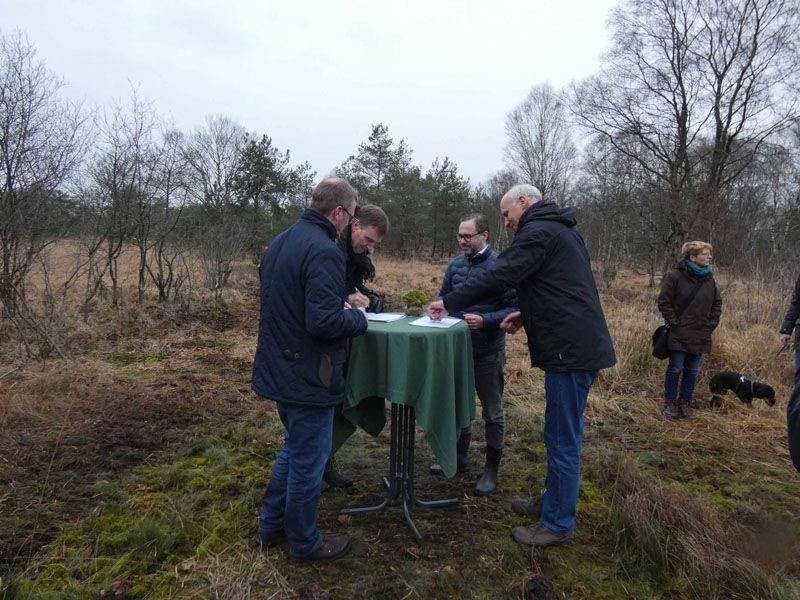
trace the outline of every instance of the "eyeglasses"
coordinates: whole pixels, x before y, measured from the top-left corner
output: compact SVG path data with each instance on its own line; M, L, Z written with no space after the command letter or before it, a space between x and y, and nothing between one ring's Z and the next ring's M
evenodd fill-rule
M354 214L351 214L343 205L339 205L342 210L348 215L348 225L352 223L355 218Z
M457 234L457 239L461 241L469 241L474 237L483 233L485 230L471 234Z

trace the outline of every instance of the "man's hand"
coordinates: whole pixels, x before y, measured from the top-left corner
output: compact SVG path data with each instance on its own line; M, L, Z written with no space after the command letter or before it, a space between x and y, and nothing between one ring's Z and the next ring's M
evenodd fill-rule
M508 333L515 334L521 328L523 324L520 311L517 311L510 314L501 322L500 327L502 329Z
M482 315L478 314L470 313L466 313L463 318L467 323L471 330L479 330L483 328L484 324L484 319Z
M792 334L780 334L780 337L782 345L785 345L791 341Z
M369 298L365 295L359 292L354 293L349 295L347 300L350 305L355 308L368 308L369 304Z
M428 315L430 319L435 321L439 321L448 314L444 306L443 301L438 300L431 303L428 308Z

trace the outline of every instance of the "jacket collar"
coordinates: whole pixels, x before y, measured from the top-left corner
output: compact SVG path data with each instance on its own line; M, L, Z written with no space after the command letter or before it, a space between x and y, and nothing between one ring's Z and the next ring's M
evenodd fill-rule
M518 224L517 231L532 220L548 220L558 222L569 227L575 227L577 222L574 212L572 208L561 208L553 202L541 201L536 203L525 211L521 217Z
M323 228L332 241L337 241L338 233L332 222L324 216L311 208L307 208L301 217L301 220L307 221L322 228Z
M471 256L466 256L468 263L473 264L478 264L485 260L491 253L492 250L490 245L487 244L482 251Z

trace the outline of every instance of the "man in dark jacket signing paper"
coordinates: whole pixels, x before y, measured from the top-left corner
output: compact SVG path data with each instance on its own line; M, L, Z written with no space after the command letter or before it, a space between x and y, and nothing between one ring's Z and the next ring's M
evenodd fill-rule
M345 256L336 245L337 236L350 222L356 207L357 193L344 179L327 178L314 189L310 207L295 224L277 237L262 256L259 271L261 286L261 303L258 342L253 369L252 387L257 394L276 402L280 418L287 431L283 446L277 456L263 501L257 535L262 546L271 546L288 540L290 559L295 562L336 559L349 551L349 536L322 537L317 529L316 514L324 466L330 452L334 409L343 401L344 385L345 339L366 332L367 322L363 308L351 308L345 302Z
M516 527L512 532L514 539L523 544L544 547L572 540L579 487L583 418L588 393L600 369L614 366L616 359L591 268L588 252L582 238L575 229L576 221L573 211L542 200L541 192L533 186L523 184L512 187L499 203L506 227L517 230L512 244L500 254L493 266L431 304L429 313L433 319L447 312L455 312L503 289L516 288L521 309L505 318L500 327L513 334L524 326L527 335L532 366L545 370L545 441L548 463L544 495L531 501L515 501L512 505L515 511L540 519L534 526Z

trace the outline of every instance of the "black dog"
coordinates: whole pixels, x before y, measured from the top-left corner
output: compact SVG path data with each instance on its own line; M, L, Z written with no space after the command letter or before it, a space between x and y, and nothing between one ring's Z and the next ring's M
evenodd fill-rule
M753 381L747 378L739 373L731 371L723 371L714 375L709 382L709 387L713 396L711 402L711 407L720 407L722 401L721 396L729 390L733 392L743 403L750 405L753 398L759 398L764 399L769 406L775 405L775 394L773 388L767 384Z

